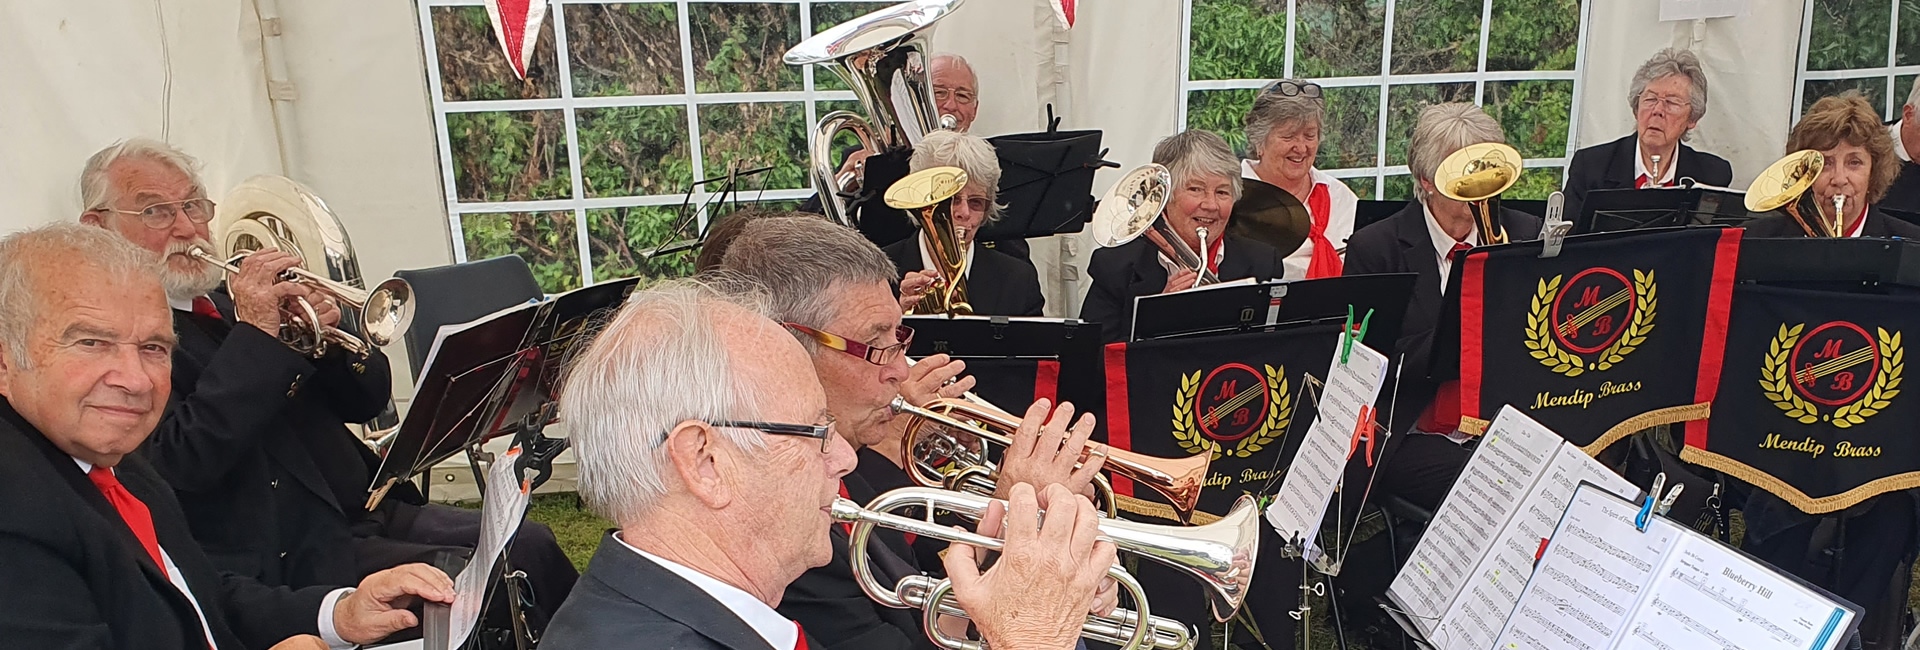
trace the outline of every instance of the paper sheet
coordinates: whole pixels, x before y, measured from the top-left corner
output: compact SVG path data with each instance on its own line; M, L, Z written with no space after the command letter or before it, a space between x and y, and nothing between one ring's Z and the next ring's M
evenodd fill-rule
M449 645L432 650L445 650L462 647L479 622L484 604L486 589L500 555L512 538L524 516L530 497L530 488L515 476L514 466L522 451L518 446L497 457L488 470L486 490L482 504L482 525L478 542L471 560L455 579L456 598L452 606Z
M1633 617L1616 647L1636 649L1763 650L1827 650L1839 647L1853 612L1710 540L1691 536L1682 540L1664 564L1637 615Z
M1286 474L1274 501L1265 511L1266 519L1283 539L1299 538L1309 560L1318 556L1316 538L1333 492L1343 474L1362 408L1372 409L1385 382L1388 357L1356 341L1343 365L1337 353L1332 361L1318 407L1318 414Z
M1607 648L1621 632L1663 556L1682 535L1675 525L1653 525L1641 533L1634 524L1640 507L1596 489L1580 489L1553 535L1553 540L1494 647L1504 650L1597 650Z

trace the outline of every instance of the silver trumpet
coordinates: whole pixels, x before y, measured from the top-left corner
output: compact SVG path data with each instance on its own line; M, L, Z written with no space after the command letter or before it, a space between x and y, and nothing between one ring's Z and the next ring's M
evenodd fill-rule
M948 636L936 624L940 614L963 617L967 615L951 594L951 581L921 575L907 576L891 587L878 582L866 554L873 527L882 526L911 534L998 551L1005 545L1003 540L949 528L929 520L893 514L902 508L921 507L924 512L947 511L977 521L994 499L973 494L921 487L906 487L882 494L864 508L847 499L837 499L830 510L834 519L853 524L849 542L851 568L862 589L877 602L892 608L922 610L925 631L933 642L951 650L986 650L983 642ZM1230 620L1245 600L1258 550L1258 509L1252 497L1243 495L1221 521L1197 527L1151 525L1110 518L1099 521L1102 536L1121 550L1179 569L1203 583L1216 621ZM1135 610L1118 609L1106 616L1089 615L1082 627L1083 638L1114 644L1126 650L1184 650L1193 647L1195 632L1179 621L1151 616L1144 588L1119 565L1108 573L1131 600Z

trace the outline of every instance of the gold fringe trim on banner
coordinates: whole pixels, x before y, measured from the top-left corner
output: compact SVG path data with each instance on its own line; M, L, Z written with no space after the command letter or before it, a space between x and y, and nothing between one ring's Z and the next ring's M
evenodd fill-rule
M1800 510L1809 514L1825 514L1849 508L1871 498L1885 493L1909 489L1920 488L1920 472L1907 472L1877 479L1837 495L1813 498L1773 475L1722 455L1692 447L1684 447L1681 452L1682 460L1720 471L1749 483L1781 498Z
M1169 505L1128 496L1115 494L1114 498L1118 509L1124 512L1175 522L1179 521L1175 510ZM1219 520L1221 516L1199 511L1195 511L1192 517L1191 525L1205 525Z
M1491 421L1467 416L1462 416L1457 427L1460 432L1475 436L1480 436L1485 434L1490 425Z
M1711 413L1711 402L1655 409L1629 418L1611 427L1592 443L1582 447L1582 451L1591 456L1596 456L1614 443L1636 432L1665 424L1673 424L1709 418Z

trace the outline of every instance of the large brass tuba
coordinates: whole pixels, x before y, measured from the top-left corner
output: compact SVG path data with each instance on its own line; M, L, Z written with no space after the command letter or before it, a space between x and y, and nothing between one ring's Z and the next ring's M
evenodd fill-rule
M918 218L922 229L926 233L935 269L941 276L931 291L921 297L909 314L973 314L967 299L965 276L968 256L960 244L963 234L952 220L952 200L968 183L968 174L958 167L933 167L907 176L888 189L883 198L889 207L904 210Z
M1444 197L1467 203L1474 217L1481 245L1494 245L1508 243L1507 233L1499 222L1499 195L1517 183L1522 170L1522 157L1516 149L1503 143L1486 142L1467 146L1446 157L1440 164L1432 182Z
M789 65L816 64L830 69L849 86L867 113L865 117L849 111L833 111L819 118L808 150L812 181L826 215L840 224L855 225L842 195L860 180L853 176L840 177L832 159L834 137L843 130L853 133L866 151L876 154L911 146L934 128L951 128L952 116L938 116L928 71L931 38L934 23L955 10L963 0L914 0L861 16L827 29L789 49L782 59Z
M894 514L904 508L923 507L925 512L947 511L978 521L993 500L979 495L910 486L882 494L864 508L846 499L837 499L830 509L834 519L854 524L849 540L851 569L865 592L878 603L894 608L922 610L928 637L937 644L953 650L984 650L984 643L950 637L938 630L937 615L966 616L950 594L951 582L922 575L908 576L891 586L878 583L866 555L873 526L882 526L921 536L996 550L1003 546L1002 540L957 530L925 520ZM1100 522L1101 534L1120 550L1175 568L1203 583L1215 620L1228 621L1245 601L1258 553L1260 519L1254 498L1243 495L1220 521L1197 527L1152 525L1107 518ZM1194 646L1193 632L1179 621L1151 616L1145 592L1131 575L1117 565L1110 574L1130 596L1135 611L1118 610L1107 616L1087 616L1081 636L1130 649L1182 650Z
M318 359L334 345L364 358L376 346L388 345L409 327L412 316L412 289L402 278L389 278L370 291L364 288L356 254L340 221L318 196L301 184L285 177L262 175L245 180L219 203L211 228L221 253L194 248L192 256L235 275L243 258L256 251L271 248L294 254L301 263L283 274L282 281L301 283L333 297L343 310L342 323L357 323L359 334L319 325L313 305L301 298L284 309L280 338L296 349Z
M1839 237L1844 235L1844 196L1836 195L1831 217L1822 214L1812 188L1824 168L1824 155L1814 150L1802 150L1791 153L1767 167L1750 185L1746 193L1745 206L1751 212L1759 213L1780 210L1791 216L1809 237Z

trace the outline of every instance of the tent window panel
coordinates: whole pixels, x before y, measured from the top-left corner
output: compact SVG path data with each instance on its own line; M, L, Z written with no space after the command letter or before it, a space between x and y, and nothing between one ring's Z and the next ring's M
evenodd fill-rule
M1385 28L1386 3L1382 0L1295 0L1295 77L1316 78L1377 75L1380 70Z
M696 233L696 229L690 226L681 231L675 229L682 221L680 206L642 206L587 210L588 243L592 259L593 275L597 282L634 276L661 277L684 277L692 275L696 249L649 256L651 250L680 241Z
M1368 176L1366 177L1343 178L1339 179L1352 190L1360 199L1367 200L1371 200L1375 198L1376 177Z
M1886 66L1888 62L1888 41L1893 3L1885 0L1813 0L1810 9L1812 23L1806 60L1806 70L1843 70Z
M494 202L562 199L572 198L563 112L557 110L535 111L496 111L453 113L446 115L454 182L459 202Z
M1889 78L1882 75L1864 77L1826 80L1809 80L1804 83L1802 104L1800 108L1802 113L1823 97L1839 95L1849 91L1857 91L1864 95L1869 103L1878 111L1884 106L1887 95Z
M1394 85L1390 87L1388 94L1387 143L1386 165L1408 165L1408 152L1411 135L1423 110L1432 105L1444 103L1474 101L1474 84L1469 82L1458 83Z
M782 58L786 50L800 42L799 5L795 3L701 3L689 5L692 56L696 92L704 93L787 91L802 91L802 77L798 68L784 63Z
M528 263L543 291L554 293L580 288L581 282L574 214L570 211L551 212L499 213L473 213L460 215L466 259L477 260L510 254L519 255Z
M1287 9L1285 0L1194 0L1192 4L1192 40L1190 44L1190 78L1196 80L1277 78L1285 75Z
M1528 80L1524 81L1491 81L1486 83L1483 100L1486 112L1500 123L1508 142L1526 158L1555 158L1564 156L1567 149L1574 81Z
M1239 153L1250 158L1252 149L1246 141L1244 126L1244 116L1251 107L1256 94L1257 89L1236 89L1232 90L1192 91L1187 94L1188 129L1212 131L1222 136Z
M1407 174L1387 175L1381 182L1382 200L1408 201L1415 201L1415 183L1411 175Z
M1563 171L1561 167L1526 168L1513 187L1501 195L1504 198L1520 200L1545 200L1552 193L1560 190Z
M560 96L554 55L555 49L552 21L543 21L526 80L517 79L505 55L495 39L484 6L431 7L433 36L437 49L442 95L445 101L493 100L555 98Z
M807 161L807 127L803 103L793 102L717 105L702 106L700 110L700 133L705 176L711 178L724 176L731 171L745 172L764 167L772 168L740 180L740 191L761 190L800 189L810 187L806 173Z
M1917 80L1920 80L1920 75L1908 74L1895 76L1891 92L1893 93L1891 107L1884 119L1891 121L1901 119L1903 114L1902 108L1909 98Z
M1374 86L1323 88L1324 113L1319 153L1315 165L1324 170L1372 167L1376 163L1378 147L1379 87Z
M1581 13L1578 0L1493 0L1486 58L1486 69L1490 71L1573 70L1577 60ZM1557 157L1565 152L1554 152Z
M577 109L576 116L584 190L588 197L623 197L677 194L685 191L693 179L685 106L644 106Z
M1394 6L1395 26L1392 47L1392 75L1432 73L1471 72L1478 68L1482 0L1398 0Z
M556 4L553 8L566 11L567 35L573 95L581 97L679 94L685 91L676 5L667 2L615 4Z
M1920 0L1899 0L1899 22L1895 45L1896 65L1911 65L1920 64ZM1898 87L1903 91L1907 87L1903 86Z

